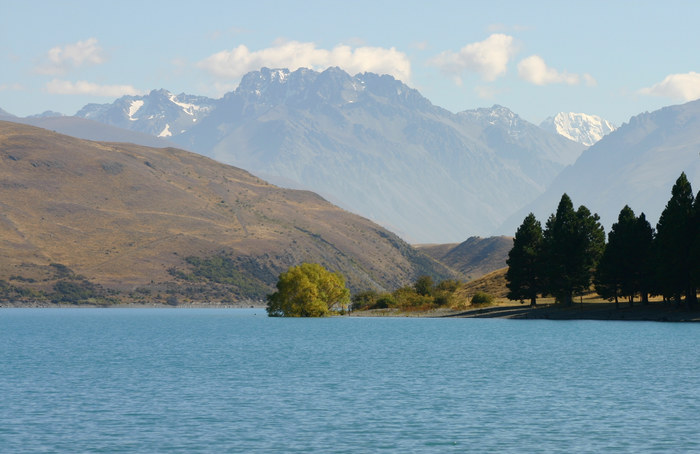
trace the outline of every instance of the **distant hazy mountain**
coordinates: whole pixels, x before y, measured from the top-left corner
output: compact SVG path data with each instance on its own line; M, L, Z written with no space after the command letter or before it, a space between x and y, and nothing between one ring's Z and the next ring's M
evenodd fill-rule
M28 116L27 118L47 118L58 117L62 117L65 115L63 113L48 110L41 113Z
M467 281L477 279L487 274L505 267L509 252L513 246L513 237L498 236L488 238L472 237L459 244L423 245L416 246L418 250L425 253L459 273L460 278Z
M15 117L15 116L10 113L6 111L1 108L0 109L0 117L10 118Z
M460 116L481 129L480 137L489 147L497 152L501 158L514 162L525 170L527 174L536 178L546 186L563 167L573 164L580 155L584 147L573 145L569 140L563 141L557 133L542 134L540 128L524 120L504 106L495 105L490 108L482 108L460 112Z
M164 89L151 91L147 96L125 96L110 104L88 104L78 112L76 116L101 122L123 128L150 134L158 137L169 138L175 135L179 135L193 127L202 118L208 114L215 101L209 98L184 94L174 95Z
M606 135L615 130L616 128L612 123L595 115L589 115L581 113L573 113L561 112L554 116L548 118L540 124L540 127L550 132L559 134L569 139L580 143L586 146L590 146L602 139Z
M100 143L82 140L14 122L0 121L0 201L0 279L24 283L33 278L34 288L43 289L49 263L58 263L96 283L126 292L144 286L153 297L167 289L187 290L202 299L201 292L210 292L210 286L183 275L192 265L186 258L229 257L235 265L218 271L234 274L227 279L239 297L261 296L273 289L279 273L304 261L316 262L343 274L353 290L392 289L409 284L424 273L439 279L453 276L446 268L409 246L394 234L361 217L344 211L311 192L277 188L242 170L190 152L172 148L157 149L129 144Z
M144 146L157 147L161 148L175 146L175 144L164 139L144 133L121 128L98 122L77 117L69 116L44 116L40 115L23 118L14 117L7 120L39 127L63 134L78 138L89 140L95 140L113 142L120 142L131 143Z
M700 187L700 100L681 105L667 107L651 113L643 113L635 117L585 151L573 166L565 169L542 196L510 218L500 230L506 234L513 234L528 212L533 212L542 223L555 211L561 195L566 192L577 206L583 204L600 215L605 226L608 231L626 203L638 214L644 212L651 223L655 224L671 195L671 187L684 170L696 193Z
M163 91L153 92L145 97L124 97L110 105L86 106L77 115L127 128L158 135L167 130L173 135L168 138L186 148L247 170L277 184L311 189L343 207L374 220L414 242L441 242L462 241L466 236L489 234L512 213L539 195L565 165L572 163L584 147L526 122L503 107L454 114L433 105L417 91L390 77L368 73L351 76L336 67L320 72L304 69L293 71L264 69L245 75L237 89L218 100L181 96L173 101L172 95ZM192 107L186 113L182 107L183 103Z

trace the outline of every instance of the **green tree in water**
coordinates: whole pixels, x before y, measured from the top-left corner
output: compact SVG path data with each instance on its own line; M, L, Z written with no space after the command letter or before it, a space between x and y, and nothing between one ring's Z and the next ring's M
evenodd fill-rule
M350 300L350 293L346 286L343 276L338 273L330 272L320 265L312 263L305 263L295 266L280 275L277 285L277 292L267 296L268 301L267 312L270 317L320 317L329 315L332 308L338 308L345 310Z

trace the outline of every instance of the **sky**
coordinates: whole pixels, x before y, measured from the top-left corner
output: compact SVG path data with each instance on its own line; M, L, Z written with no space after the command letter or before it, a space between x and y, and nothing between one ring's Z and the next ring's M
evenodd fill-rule
M634 1L618 0L569 2L561 1L392 1L388 0L318 1L193 1L123 0L116 2L78 1L0 0L0 109L21 117L50 110L72 115L88 103L110 103L122 95L142 95L154 89L218 98L237 87L242 76L261 67L294 69L305 67L320 70L337 65L349 73L372 72L393 75L439 106L454 112L499 104L536 124L561 111L598 115L620 126L633 115L700 98L700 1Z

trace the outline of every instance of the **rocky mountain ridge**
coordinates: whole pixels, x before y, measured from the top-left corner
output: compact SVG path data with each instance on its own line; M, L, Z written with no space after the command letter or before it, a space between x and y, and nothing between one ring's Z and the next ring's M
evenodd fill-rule
M454 114L432 104L418 92L390 76L367 73L351 76L338 68L318 72L306 69L294 71L263 69L245 75L238 88L218 100L179 97L174 102L171 95L160 91L152 92L145 97L123 97L112 104L86 106L78 115L117 126L163 136L185 148L247 170L276 184L313 190L342 207L374 220L412 242L440 242L461 241L468 236L490 234L507 216L538 196L566 165L573 163L584 147L558 135L547 133L499 105L490 109L488 122L469 113ZM188 113L183 107L184 103L194 106Z
M648 220L655 225L670 196L671 188L681 172L685 172L696 191L700 183L700 99L680 105L666 107L650 113L646 112L633 117L626 123L583 152L575 164L565 169L552 183L545 193L510 218L499 230L505 234L514 231L528 213L533 212L542 223L554 211L562 194L567 193L576 205L586 205L591 211L599 214L603 224L608 231L623 207L628 204L637 214L644 212Z

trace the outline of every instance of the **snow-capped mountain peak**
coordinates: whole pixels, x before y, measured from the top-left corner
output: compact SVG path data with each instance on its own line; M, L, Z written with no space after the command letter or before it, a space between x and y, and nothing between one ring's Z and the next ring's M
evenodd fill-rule
M123 96L111 104L89 104L79 111L76 116L160 137L168 137L185 132L208 114L215 104L215 100L209 98L184 94L175 95L165 89L159 89L142 96Z
M558 134L587 146L590 146L597 142L605 136L616 129L616 126L610 122L598 116L581 113L561 112L552 117L548 118L540 124L540 127L550 132Z
M522 119L516 114L506 107L499 105L494 105L489 108L479 108L460 112L459 115L470 120L471 121L480 123L484 126L493 125L498 125L504 127L510 131L517 129L522 124Z

